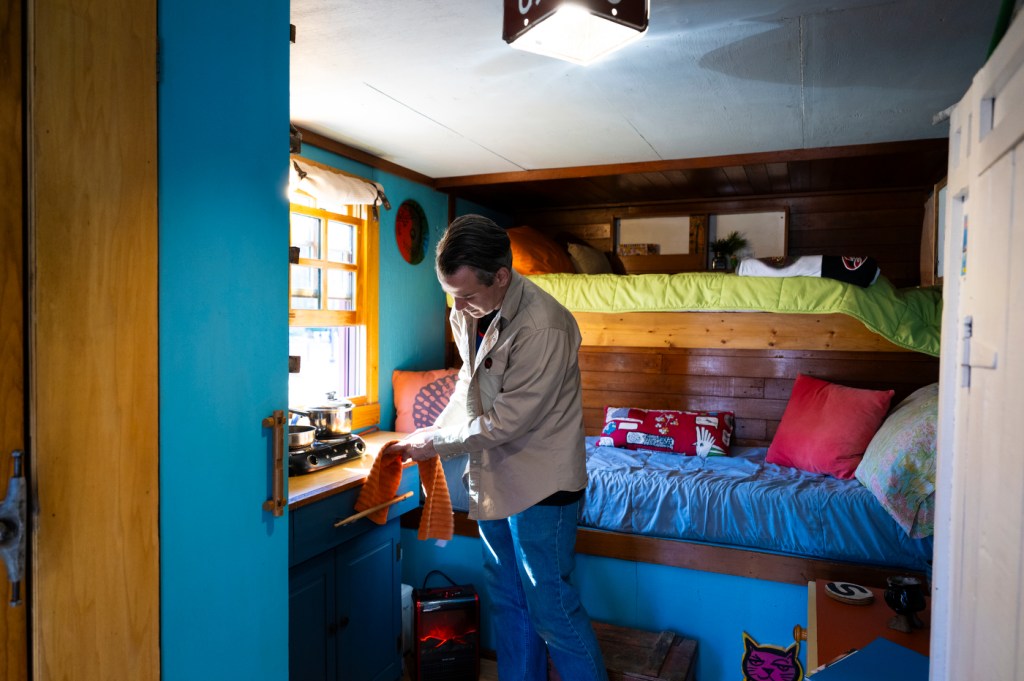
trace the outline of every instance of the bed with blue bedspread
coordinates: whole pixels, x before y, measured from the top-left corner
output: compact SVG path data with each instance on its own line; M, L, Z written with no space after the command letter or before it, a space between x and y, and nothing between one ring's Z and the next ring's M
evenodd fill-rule
M893 406L921 387L936 381L941 295L929 289L896 290L882 277L868 289L821 279L745 277L716 274L630 276L556 275L530 277L574 312L584 337L580 356L589 479L577 548L585 553L785 581L796 585L821 576L868 583L896 570L930 573L932 550L930 524L932 481L889 474L903 461L928 461L914 449L903 428L887 441L869 480L843 479L765 461L798 376L802 373L857 388L894 391ZM608 407L734 412L736 427L730 455L702 457L598 445L596 436L605 430ZM444 463L454 510L467 511L469 499L461 479L466 459L459 457Z
M731 456L703 457L598 446L596 437L587 437L588 487L580 525L590 528L669 539L675 539L830 560L929 571L933 538L911 539L859 479L844 480L765 462L766 447L735 447Z
M912 539L894 520L866 486L856 479L844 480L765 462L766 447L734 447L731 456L695 457L670 453L597 446L597 437L588 437L586 446L589 481L581 516L581 527L607 531L833 561L930 572L933 538ZM468 496L462 480L465 456L444 462L454 510L468 511Z

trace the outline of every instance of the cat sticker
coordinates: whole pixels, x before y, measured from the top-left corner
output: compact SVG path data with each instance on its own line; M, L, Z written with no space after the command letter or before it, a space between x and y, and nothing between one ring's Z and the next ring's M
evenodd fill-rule
M742 661L743 681L804 681L804 671L799 658L799 642L795 642L785 649L776 645L759 644L743 631L744 651Z

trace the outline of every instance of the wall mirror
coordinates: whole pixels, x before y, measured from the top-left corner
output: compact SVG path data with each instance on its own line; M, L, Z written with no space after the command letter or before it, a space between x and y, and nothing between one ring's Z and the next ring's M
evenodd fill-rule
M709 242L725 237L735 231L747 240L747 246L734 255L741 257L750 257L761 258L786 256L788 252L788 210L775 211L725 214L714 214L709 217Z
M615 255L625 273L671 273L704 270L707 246L707 215L674 215L670 216L641 216L615 219Z
M680 216L625 218L620 218L618 226L617 252L621 255L659 255L690 254L690 215Z

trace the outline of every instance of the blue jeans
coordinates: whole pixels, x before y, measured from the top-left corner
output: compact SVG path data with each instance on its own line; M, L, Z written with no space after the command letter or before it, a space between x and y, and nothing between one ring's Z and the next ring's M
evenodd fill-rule
M570 579L574 566L574 554L579 502L562 506L534 506L506 519L478 522L483 541L484 567L495 620L499 681L543 681L547 679L547 656L548 652L563 681L607 681L607 675L600 650L588 616Z

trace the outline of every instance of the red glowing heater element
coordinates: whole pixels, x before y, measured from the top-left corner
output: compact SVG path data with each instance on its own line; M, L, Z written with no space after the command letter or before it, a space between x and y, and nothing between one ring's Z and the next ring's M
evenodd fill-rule
M434 649L472 644L476 639L478 632L475 628L471 629L465 629L465 622L454 626L445 622L444 626L435 624L434 628L421 635L419 641L422 645Z
M477 681L479 674L479 599L472 585L454 586L414 590L415 674L416 681Z
M649 15L649 0L504 0L503 39L513 47L583 65L587 65L640 38L647 31Z

